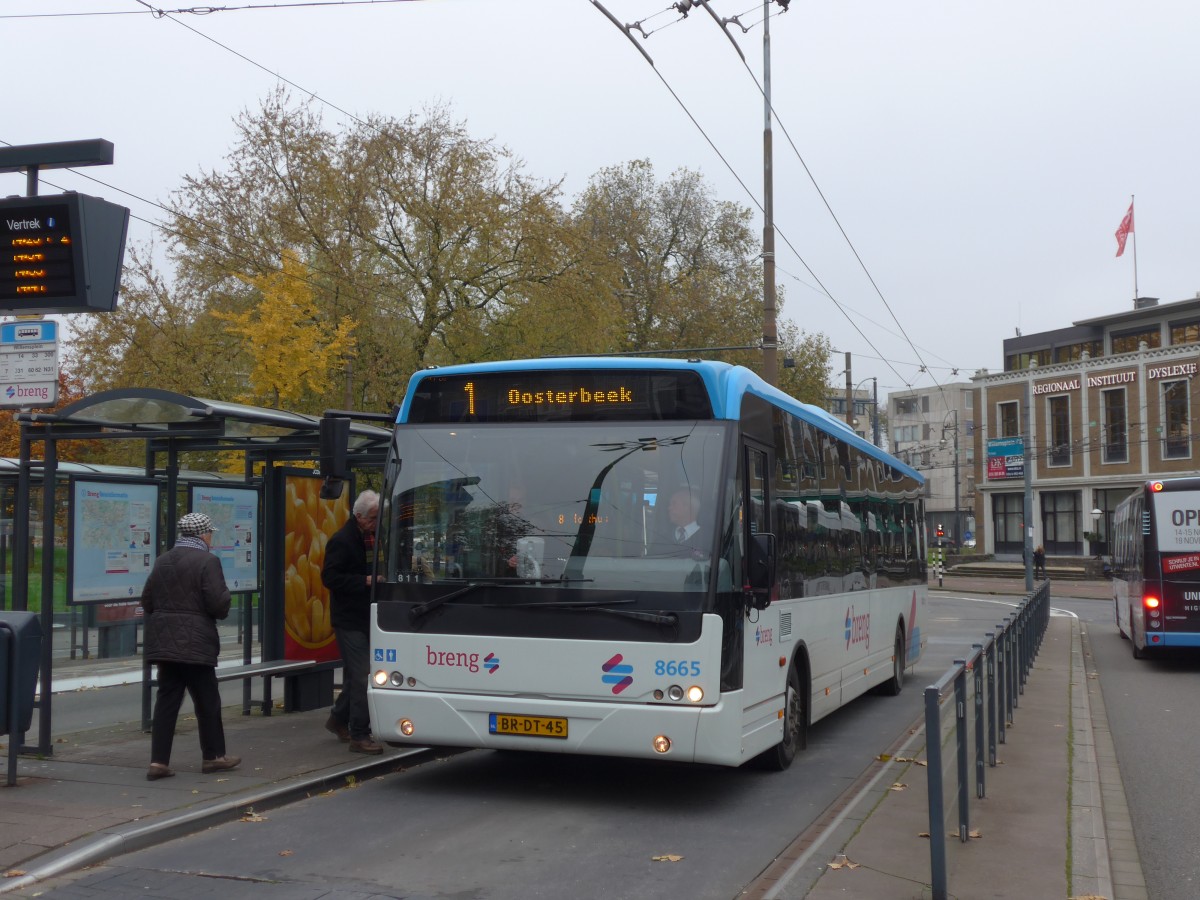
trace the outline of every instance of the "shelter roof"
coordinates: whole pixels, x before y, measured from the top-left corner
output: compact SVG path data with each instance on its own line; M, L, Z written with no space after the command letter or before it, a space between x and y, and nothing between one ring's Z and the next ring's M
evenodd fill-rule
M311 439L319 430L320 417L301 413L196 397L171 391L152 388L129 388L97 392L49 414L25 414L26 421L37 424L58 424L124 432L131 437L202 435L209 440L237 447L260 447L274 443L290 443L293 438ZM390 436L390 430L352 420L349 444L351 452L385 448Z

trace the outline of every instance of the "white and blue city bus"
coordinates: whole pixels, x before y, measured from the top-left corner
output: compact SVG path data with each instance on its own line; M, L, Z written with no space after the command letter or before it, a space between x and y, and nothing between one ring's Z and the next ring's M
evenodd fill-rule
M806 741L807 726L872 688L895 695L922 651L927 588L921 476L823 411L788 397L746 369L716 362L614 358L561 358L460 365L415 373L400 409L384 474L371 637L370 712L377 738L392 743L640 757L736 766L755 758L772 767L785 768Z
M1119 634L1131 641L1133 656L1140 659L1161 648L1200 647L1200 478L1192 477L1147 481L1119 504L1113 514L1111 551L1115 614Z

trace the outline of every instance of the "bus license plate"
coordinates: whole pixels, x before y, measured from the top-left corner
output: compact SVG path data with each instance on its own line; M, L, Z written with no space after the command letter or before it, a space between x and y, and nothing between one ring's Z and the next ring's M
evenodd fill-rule
M494 734L555 738L564 739L568 738L568 720L564 717L549 717L491 713L489 717L489 733Z

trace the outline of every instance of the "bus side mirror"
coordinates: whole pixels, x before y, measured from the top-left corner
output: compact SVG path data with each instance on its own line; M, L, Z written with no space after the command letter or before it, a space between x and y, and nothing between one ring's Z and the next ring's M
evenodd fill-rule
M751 596L750 603L755 609L764 609L771 603L771 595L776 575L775 535L770 533L760 533L751 535L748 558L747 585Z
M344 480L347 476L347 460L350 426L350 419L325 415L319 422L319 464L320 472L324 477L320 495L323 499L335 499L341 496Z

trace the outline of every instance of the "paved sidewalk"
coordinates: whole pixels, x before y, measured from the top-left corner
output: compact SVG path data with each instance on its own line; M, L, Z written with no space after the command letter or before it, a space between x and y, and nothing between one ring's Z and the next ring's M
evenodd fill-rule
M0 892L34 896L39 882L125 852L155 844L360 779L404 768L428 757L428 751L386 750L382 758L354 755L323 728L327 709L262 717L227 708L225 722L229 752L244 757L240 769L215 775L202 775L193 718L181 716L173 761L176 777L152 782L145 781L150 739L134 723L56 737L51 758L21 757L16 788L0 788ZM972 827L983 835L967 844L948 841L950 897L1035 899L1095 896L1111 900L1137 900L1140 870L1096 681L1087 677L1079 624L1075 619L1054 617L1000 754L1003 765L987 770L987 798L972 804ZM777 894L787 898L882 900L929 897L929 851L925 780L925 769L896 762L878 763L885 769L865 801L845 817L844 828L805 861L811 892ZM945 577L941 590L1023 596L1023 579ZM1108 582L1055 583L1051 597L1109 597ZM828 868L840 851L859 868ZM1067 839L1071 840L1073 870L1067 882ZM896 782L909 784L902 792L887 789ZM0 737L7 762L7 738Z
M323 727L329 709L298 713L242 716L237 709L226 708L224 722L229 752L244 759L239 769L203 776L194 719L184 704L171 765L177 776L152 782L146 780L150 737L134 723L55 738L51 759L19 758L17 786L0 789L0 895L102 860L243 817L249 811L261 811L362 779L404 768L428 756L428 751L386 749L382 757L354 754Z
M951 818L946 845L948 897L957 900L1037 900L1048 897L1086 900L1144 900L1147 896L1099 688L1080 621L1071 616L1055 616L1051 622L1006 735L1007 740L997 748L998 766L985 770L986 798L970 798L970 840L961 844ZM878 762L875 781L869 780L832 839L817 849L795 847L793 868L805 863L813 874L796 876L800 892L782 887L763 896L812 900L925 900L932 897L927 786L928 768L911 762ZM947 578L941 590L1024 596L1024 579ZM1051 601L1068 597L1104 600L1112 595L1109 581L1054 583ZM920 751L906 756L925 762L923 733L917 742ZM943 756L953 753L953 743L944 746Z

